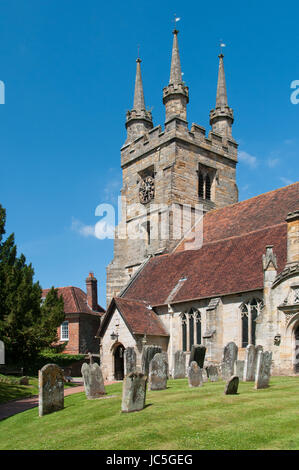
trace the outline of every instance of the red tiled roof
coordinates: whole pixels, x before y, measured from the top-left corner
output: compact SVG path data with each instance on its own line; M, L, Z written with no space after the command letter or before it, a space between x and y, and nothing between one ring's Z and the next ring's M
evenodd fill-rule
M235 236L239 236L284 222L288 213L299 209L299 182L293 184L252 198L217 210L212 210L204 215L203 224L203 244L226 239ZM185 249L184 242L180 243L175 251L180 251Z
M233 237L229 239L204 245L200 250L183 251L153 258L149 262L123 296L127 299L143 299L154 306L194 299L207 298L233 293L242 292L263 288L262 254L266 252L266 245L274 245L273 250L277 257L279 270L283 270L286 260L286 224L281 224L275 227L258 231L239 237Z
M149 306L148 302L142 301L130 300L117 297L112 300L99 330L98 335L103 336L116 307L119 311L132 334L144 334L156 336L169 336L165 330L160 320L153 310Z
M102 307L98 305L97 311L92 310L89 306L87 302L87 297L86 293L77 287L69 286L65 287L58 288L58 295L63 297L64 303L64 309L65 313L85 313L89 314L98 315L103 313L106 311ZM43 289L42 294L45 298L50 289Z
M206 298L263 288L262 255L266 252L266 245L273 245L273 250L277 257L279 273L284 267L286 262L287 236L287 226L285 219L288 213L299 208L299 182L291 185L233 205L205 214L203 222L204 237L202 249L194 250L184 250L183 242L174 253L152 258L146 265L128 288L124 295L125 299L145 300L153 306L195 299Z

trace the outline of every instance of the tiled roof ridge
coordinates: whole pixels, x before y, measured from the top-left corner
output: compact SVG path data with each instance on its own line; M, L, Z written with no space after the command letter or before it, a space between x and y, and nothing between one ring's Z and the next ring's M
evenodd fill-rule
M78 302L77 296L75 290L74 286L73 288L72 286L71 289L73 296L76 306L78 312L80 311L79 300Z
M286 186L285 186L272 190L268 191L252 197L248 199L231 204L225 206L217 209L213 209L206 213L205 215L210 214L214 214L218 211L220 211L228 209L237 206L235 205L240 205L261 197L263 197L272 193L284 190L292 186L298 185L299 181L298 181Z

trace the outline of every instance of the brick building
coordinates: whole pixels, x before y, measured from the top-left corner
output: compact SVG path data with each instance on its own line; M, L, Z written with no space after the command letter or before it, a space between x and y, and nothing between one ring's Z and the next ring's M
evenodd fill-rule
M223 53L219 55L219 68L215 107L210 113L211 129L207 136L204 128L194 123L189 130L187 119L188 88L182 79L178 42L178 30L174 32L169 84L162 90L166 118L164 128L153 125L151 113L146 110L141 75L140 58L137 63L133 110L128 111L126 120L127 138L121 150L121 164L123 176L122 197L125 202L121 222L117 229L114 245L114 257L107 269L107 310L98 333L101 344L101 354L104 377L110 379L123 376L123 350L129 346L135 347L139 367L143 344L159 344L168 354L171 371L174 352L178 350L186 351L186 361L193 343L203 343L207 348L206 361L217 363L221 362L223 347L233 340L239 347L239 359L243 359L246 346L251 343L258 344L273 352L273 374L291 374L299 372L299 182L239 203L236 183L237 143L232 137L233 111L228 104L224 69ZM179 240L175 235L185 220L183 208L187 205L191 210L191 230ZM196 208L199 204L202 208L202 216L198 220ZM129 235L143 232L142 238ZM166 227L168 236L161 236Z
M67 343L63 352L69 354L84 354L89 353L99 354L99 344L96 335L100 326L101 318L105 311L98 303L97 288L97 280L91 272L86 280L86 293L80 288L71 286L58 288L58 295L63 297L64 303L65 320L59 328L57 332L59 341L58 344ZM43 298L45 298L50 289L43 289Z

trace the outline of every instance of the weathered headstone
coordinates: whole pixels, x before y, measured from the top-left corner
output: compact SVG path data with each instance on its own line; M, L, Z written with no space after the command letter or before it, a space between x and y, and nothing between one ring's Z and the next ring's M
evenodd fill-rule
M145 405L147 377L143 374L139 372L132 372L125 377L123 383L122 399L122 403L121 412L130 412L139 411L143 409Z
M102 373L100 366L96 363L89 364L85 363L82 366L81 371L84 382L84 386L87 399L95 399L103 396L106 392L105 393L104 381Z
M201 369L202 379L203 379L203 383L208 382L208 376L206 368L205 367Z
M42 416L64 408L64 389L63 370L55 364L46 364L39 372L39 416Z
M0 365L4 365L5 363L5 346L3 341L0 341Z
M185 378L186 376L186 353L182 351L177 351L174 355L174 360L173 375L173 379Z
M259 350L258 355L256 372L255 381L255 389L260 389L269 387L269 383L271 372L272 356L272 352L266 351L264 352Z
M255 356L255 347L253 344L249 344L246 348L245 360L244 371L243 380L246 381L252 381L254 380L255 372L254 368Z
M258 345L256 346L255 347L255 354L253 366L253 381L255 381L255 377L256 373L257 365L259 351L263 351L263 346L259 345Z
M195 344L193 345L192 346L189 361L189 367L193 361L197 362L197 363L201 369L203 368L206 350L206 347L202 345Z
M228 380L225 387L224 394L228 395L233 394L237 394L239 382L239 377L235 375Z
M142 351L141 366L142 373L148 376L149 372L149 365L155 354L158 353L162 352L162 348L158 346L149 345L145 345L147 346L144 346Z
M211 382L215 382L218 381L218 369L216 365L209 365L207 368L207 372L209 379Z
M134 347L127 347L124 352L124 365L125 375L127 375L132 372L135 372L136 370L136 353Z
M245 361L243 360L236 360L234 366L234 375L239 377L239 380L243 380L244 372Z
M189 367L188 368L188 379L189 387L198 387L203 385L202 371L198 365L197 361L192 361Z
M220 365L220 370L221 376L223 380L229 380L229 379L232 375L232 371L230 365L225 362L222 362Z
M222 363L222 367L221 367L223 379L228 380L233 374L234 368L234 364L237 359L238 353L238 349L237 345L233 342L230 342L224 347Z
M166 353L157 353L151 361L149 367L149 371L148 390L162 390L167 388L168 368L168 364L167 357Z

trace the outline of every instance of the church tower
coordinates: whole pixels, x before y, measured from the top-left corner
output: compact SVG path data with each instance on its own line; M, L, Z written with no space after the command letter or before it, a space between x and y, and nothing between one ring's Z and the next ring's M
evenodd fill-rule
M187 105L189 101L189 90L182 78L178 39L178 32L175 28L173 32L173 42L169 83L163 90L163 103L165 107L165 127L153 126L151 112L146 111L141 74L141 59L137 59L134 101L133 109L128 111L126 120L127 138L121 150L121 161L123 184L121 191L122 203L122 220L117 228L114 243L114 258L107 268L107 304L124 290L139 268L151 257L172 251L178 244L183 235L182 228L184 224L184 208L189 207L192 215L200 204L204 212L238 202L238 193L236 182L237 144L231 134L233 119L233 111L228 106L224 71L223 56L219 56L219 70L216 103L216 107L210 114L210 123L212 128L207 137L205 128L193 123L189 131L187 119Z

